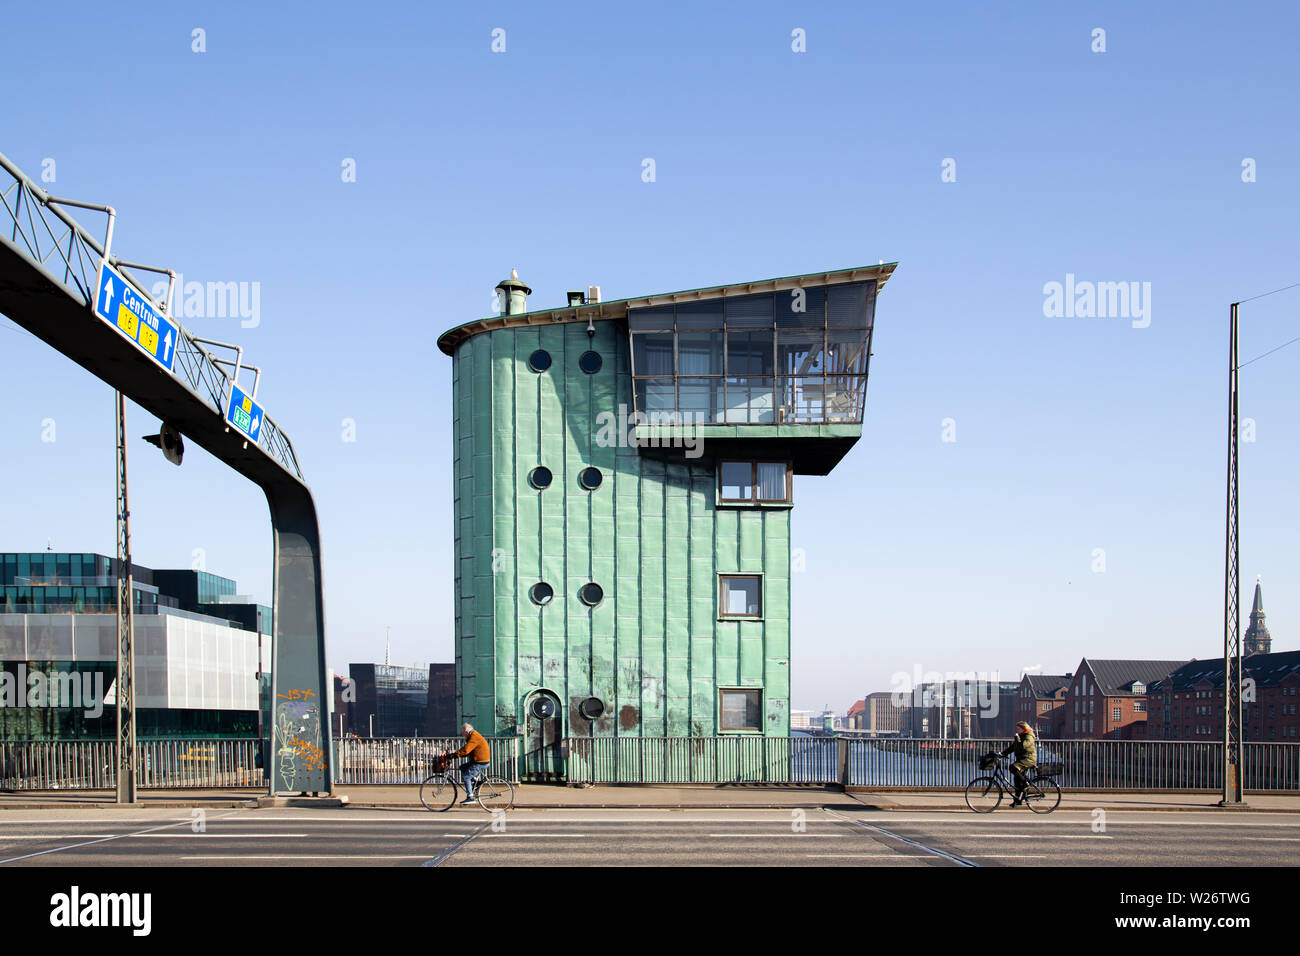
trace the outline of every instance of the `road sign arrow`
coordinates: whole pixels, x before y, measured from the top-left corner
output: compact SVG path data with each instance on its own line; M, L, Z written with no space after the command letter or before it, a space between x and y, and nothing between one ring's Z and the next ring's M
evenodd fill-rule
M169 329L164 342L164 362L170 362L170 353L172 341L172 335Z
M106 279L105 285L103 290L106 296L104 304L104 312L107 313L114 294L111 277Z
M260 417L254 416L251 422L250 430L250 434L257 434L260 423Z

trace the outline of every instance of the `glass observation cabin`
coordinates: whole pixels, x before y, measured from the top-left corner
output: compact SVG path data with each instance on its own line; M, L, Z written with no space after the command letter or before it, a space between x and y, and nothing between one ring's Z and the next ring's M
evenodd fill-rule
M700 300L647 308L629 308L627 314L636 409L651 423L743 425L860 425L863 417L877 282L869 281Z

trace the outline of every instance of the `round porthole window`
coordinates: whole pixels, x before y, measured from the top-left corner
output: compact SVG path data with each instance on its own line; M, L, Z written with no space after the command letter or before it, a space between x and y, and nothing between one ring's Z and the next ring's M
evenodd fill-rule
M581 588L579 594L580 600L584 603L590 606L597 606L603 599L603 590L600 585L593 583L588 583Z
M579 484L585 489L591 491L599 488L603 480L602 474L598 468L593 467L589 467L582 470L579 475Z
M602 367L603 361L599 353L592 351L586 351L580 357L578 363L580 368L584 373L593 374L599 371Z
M547 468L543 466L533 469L529 474L529 482L535 488L540 490L546 488L552 483L553 477L552 472Z
M548 584L544 582L540 582L533 585L529 591L529 596L532 602L540 606L544 606L550 603L553 598L554 592L552 587Z
M590 697L583 701L579 706L579 712L585 719L594 721L600 718L603 714L605 709L603 701L598 698Z
M556 704L548 697L541 696L534 698L530 706L530 710L533 716L540 720L548 719L554 715L556 711Z
M541 372L545 371L551 366L552 360L550 355L547 351L539 349L533 352L529 357L528 364L531 369L536 372Z

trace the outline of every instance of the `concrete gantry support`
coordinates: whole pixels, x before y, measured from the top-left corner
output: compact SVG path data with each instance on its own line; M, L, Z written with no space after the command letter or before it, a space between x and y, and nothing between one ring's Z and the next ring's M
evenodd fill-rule
M0 232L0 312L262 488L269 504L274 549L273 706L267 769L270 793L328 793L332 787L330 730L328 715L320 534L314 501L287 438L270 419L263 419L261 439L256 444L226 425L217 394L230 379L186 332L177 347L177 372L171 375L91 310L95 272L105 247L53 205L52 199L1 154L0 170L15 180L0 187L13 218ZM182 348L191 367L182 372ZM46 215L61 219L61 225L45 221ZM49 249L49 236L60 236L54 247Z

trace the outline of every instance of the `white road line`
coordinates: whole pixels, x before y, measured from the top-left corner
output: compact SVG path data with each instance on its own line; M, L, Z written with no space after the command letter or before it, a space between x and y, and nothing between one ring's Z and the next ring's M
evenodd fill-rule
M98 844L134 834L127 834L113 835L81 843L46 849L23 855L0 860L0 865L71 849ZM134 833L146 833L178 826L190 824L190 819L177 822L164 824L138 831Z
M928 853L805 853L804 860L928 860Z
M134 833L124 835L131 838L172 839L257 839L261 840L276 838L305 838L310 835L304 833L268 833L246 834L226 834L206 832L198 833Z
M1104 834L1036 834L1002 833L976 831L960 834L950 834L948 838L991 839L1031 839L1050 840L1073 839L1113 839L1113 836Z
M94 838L114 836L116 834L97 833L89 834L69 833L71 834L5 835L0 835L0 843L18 840L48 840Z
M208 855L182 856L180 860L242 860L265 861L302 860L376 860L384 859L399 860L427 860L427 854L411 855L369 855L365 854L347 855L226 855L206 854Z
M776 831L765 833L741 832L710 833L705 836L712 838L744 838L767 839L794 838L813 838L846 839L845 835L841 833L819 833L797 832L787 829L783 831Z
M549 838L559 839L580 838L586 838L588 834L580 833L565 833L551 834L529 833L492 832L484 835L484 839L511 839L534 838L546 839Z

